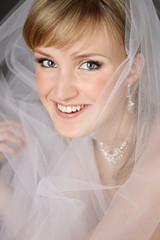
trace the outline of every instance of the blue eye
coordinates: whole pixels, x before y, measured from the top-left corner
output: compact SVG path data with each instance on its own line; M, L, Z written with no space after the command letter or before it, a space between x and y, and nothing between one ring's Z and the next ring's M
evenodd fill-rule
M55 61L54 63L52 60L46 59L36 59L38 60L34 60L41 65L43 67L49 68L53 68L56 67Z
M88 70L94 70L100 68L102 64L96 61L88 61L84 63L81 65L82 70L83 69Z

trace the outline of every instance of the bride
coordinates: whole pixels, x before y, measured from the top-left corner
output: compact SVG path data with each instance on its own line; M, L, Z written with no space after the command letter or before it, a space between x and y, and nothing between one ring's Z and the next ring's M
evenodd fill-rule
M0 116L13 132L17 133L17 127L13 122L19 123L23 133L15 135L26 143L23 148L8 139L2 142L17 150L14 155L4 150L3 154L5 158L1 163L0 176L0 212L1 220L0 236L4 239L39 240L43 239L78 240L123 240L127 239L155 240L159 238L160 230L160 209L159 205L160 197L159 187L160 181L160 155L159 151L160 129L160 72L159 63L160 55L159 42L160 38L159 21L154 5L150 0L114 0L110 1L42 0L37 1L27 0L2 24L0 31L1 63Z

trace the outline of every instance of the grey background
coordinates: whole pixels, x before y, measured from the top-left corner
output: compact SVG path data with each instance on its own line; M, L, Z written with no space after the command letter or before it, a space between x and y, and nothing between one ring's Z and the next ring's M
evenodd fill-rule
M20 2L18 3L20 3L24 0L1 0L0 13L0 20L2 20L5 15L16 5L16 3ZM160 0L153 0L154 4L155 3L157 10L157 11L159 14L160 17Z
M1 21L3 17L19 2L19 0L1 0L0 13L0 19Z

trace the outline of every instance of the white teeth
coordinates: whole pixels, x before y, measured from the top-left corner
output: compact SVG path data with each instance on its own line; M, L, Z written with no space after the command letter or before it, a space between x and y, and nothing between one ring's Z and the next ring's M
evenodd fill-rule
M58 109L62 111L62 106L58 104Z
M76 112L76 107L72 107L72 112Z
M67 108L67 113L71 113L72 111L71 107L69 105Z
M61 109L62 112L66 112L66 107L63 106Z
M64 113L70 113L82 110L85 106L86 105L72 106L68 106L66 107L59 104L57 105L59 110Z
M79 106L77 106L77 110L80 111L81 107Z

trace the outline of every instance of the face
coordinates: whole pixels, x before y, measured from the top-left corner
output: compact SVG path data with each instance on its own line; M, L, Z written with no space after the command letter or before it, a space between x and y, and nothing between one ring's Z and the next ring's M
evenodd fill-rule
M82 40L76 43L70 49L57 49L54 47L40 47L35 50L36 70L37 87L41 101L47 110L58 132L63 136L71 138L85 136L88 132L90 127L96 120L102 110L103 104L95 106L96 101L107 83L117 68L126 57L125 51L118 42L114 42L109 39L104 31L97 31L90 39L86 37ZM91 119L89 116L94 107L94 114ZM86 126L81 130L86 119L88 119Z

